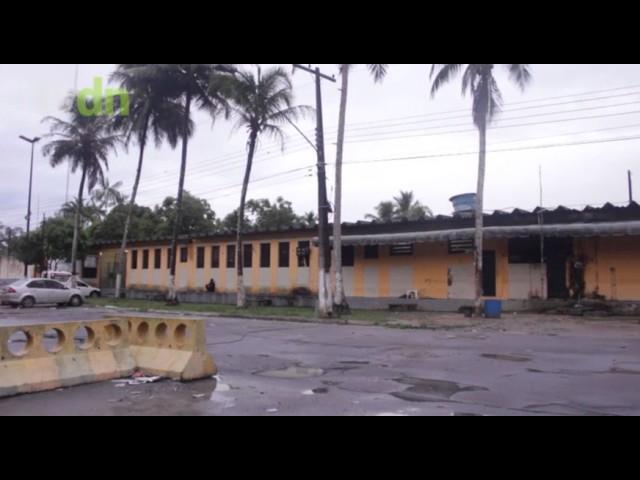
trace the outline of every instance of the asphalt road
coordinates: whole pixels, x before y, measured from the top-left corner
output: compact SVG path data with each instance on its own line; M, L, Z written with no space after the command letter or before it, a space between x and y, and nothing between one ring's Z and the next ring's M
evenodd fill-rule
M218 318L206 320L208 345L220 369L219 378L184 384L170 381L118 388L114 382L81 386L57 391L0 399L0 415L409 415L640 415L640 326L636 320L589 320L579 324L540 320L546 327L527 331L517 326L535 323L538 319L519 316L507 330L469 328L445 330L421 330ZM2 308L0 312L0 324L97 319L109 312L93 309L46 309L27 311L12 311Z

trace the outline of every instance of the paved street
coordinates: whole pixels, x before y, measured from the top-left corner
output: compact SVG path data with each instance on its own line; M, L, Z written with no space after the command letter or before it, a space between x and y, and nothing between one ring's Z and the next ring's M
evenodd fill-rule
M521 315L507 318L499 327L493 325L433 330L399 329L222 318L206 319L208 344L220 368L219 378L184 384L169 381L118 388L110 382L0 400L0 415L380 415L640 415L640 326L637 319L564 319ZM99 319L109 311L93 309L48 309L20 311L1 308L0 324Z

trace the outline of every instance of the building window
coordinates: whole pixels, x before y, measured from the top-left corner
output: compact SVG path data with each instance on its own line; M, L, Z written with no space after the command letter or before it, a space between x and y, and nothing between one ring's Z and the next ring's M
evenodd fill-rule
M188 247L182 247L180 250L180 262L183 263L187 263L188 261Z
M271 243L262 243L260 247L260 268L270 268L271 264Z
M414 245L411 243L403 243L401 244L395 244L390 247L390 256L412 256L414 252Z
M355 250L354 246L342 246L342 263L343 267L353 267L355 264Z
M171 269L172 255L172 248L168 248L167 251L167 268L170 269Z
M149 250L143 250L142 259L142 269L144 270L148 270L149 268Z
M364 258L367 259L378 259L379 257L379 246L377 245L368 245L364 247Z
M289 250L290 246L289 242L279 242L279 257L278 262L279 268L289 268L290 264L290 254Z
M214 246L212 247L211 268L216 269L220 268L220 247L218 246Z
M473 253L475 249L475 243L473 239L464 239L462 240L449 240L448 245L449 254L464 254Z
M137 250L133 250L131 253L131 269L134 270L138 268L138 252Z
M236 246L234 245L227 245L227 258L226 260L227 268L231 269L235 268L236 264Z
M253 251L252 244L245 244L243 247L243 267L246 268L252 268L252 257Z
M161 260L162 250L160 249L155 249L154 252L154 268L157 269L161 269Z
M205 248L203 247L197 247L197 268L199 269L203 269L205 265Z
M297 251L298 263L298 267L310 267L310 241L299 241Z

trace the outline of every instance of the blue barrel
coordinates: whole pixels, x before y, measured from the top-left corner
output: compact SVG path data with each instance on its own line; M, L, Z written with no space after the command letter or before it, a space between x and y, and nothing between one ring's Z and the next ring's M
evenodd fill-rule
M502 310L502 300L486 300L484 306L485 318L501 318Z

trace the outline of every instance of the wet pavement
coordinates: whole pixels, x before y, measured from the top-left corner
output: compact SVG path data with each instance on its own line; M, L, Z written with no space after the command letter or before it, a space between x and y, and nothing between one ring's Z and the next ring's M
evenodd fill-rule
M0 400L0 415L368 415L391 416L435 415L450 416L503 415L640 415L640 326L636 320L599 320L576 322L541 319L546 328L522 330L521 325L535 325L535 317L520 316L500 330L479 327L450 330L425 330L301 323L222 318L206 319L208 345L220 369L219 377L185 384L170 381L141 385L118 386L117 382L108 382ZM9 312L1 309L0 324L46 321L99 319L107 312L95 309L74 309Z

